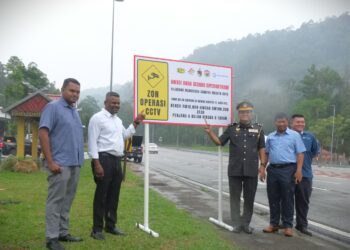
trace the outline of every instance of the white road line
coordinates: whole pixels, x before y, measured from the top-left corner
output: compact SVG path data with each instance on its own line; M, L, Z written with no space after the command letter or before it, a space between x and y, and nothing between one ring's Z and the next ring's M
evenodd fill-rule
M341 183L337 182L333 182L329 181L318 180L314 179L314 182L320 182L332 184L338 185Z
M323 191L330 191L327 189L315 187L312 187L312 189L315 189Z

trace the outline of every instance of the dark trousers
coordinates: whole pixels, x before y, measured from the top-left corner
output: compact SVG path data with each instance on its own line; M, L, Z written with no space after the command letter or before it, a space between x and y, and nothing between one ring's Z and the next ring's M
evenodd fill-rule
M254 204L255 195L256 193L258 180L257 177L237 176L229 176L230 203L231 213L231 218L234 226L238 226L242 225L244 226L249 225L252 217ZM243 199L244 197L243 213L241 217L240 213L240 199L242 191L243 187Z
M295 192L295 199L296 219L296 226L300 228L307 228L308 224L307 216L308 214L309 207L309 203L312 191L312 178L306 178L304 177L300 183L296 185Z
M278 226L281 217L282 223L285 228L293 228L294 202L295 181L294 176L296 169L296 165L290 165L282 167L273 167L269 166L267 169L267 193L269 202L270 212L270 224L273 226Z
M104 170L104 175L101 179L94 176L96 187L93 204L93 232L101 232L103 228L103 218L105 221L105 228L114 228L117 221L117 212L120 190L122 179L121 157L116 157L112 155L105 153L99 153L99 160ZM94 173L94 165L92 162L92 168Z

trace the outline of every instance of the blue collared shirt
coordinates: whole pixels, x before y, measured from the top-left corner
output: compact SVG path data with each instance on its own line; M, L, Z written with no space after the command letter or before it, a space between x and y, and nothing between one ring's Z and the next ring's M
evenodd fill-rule
M313 157L317 156L320 152L320 147L315 137L311 132L305 131L301 133L301 136L304 144L306 148L306 150L304 153L304 160L302 169L302 173L303 177L312 178L313 178L312 168L311 166Z
M296 132L288 128L285 132L279 134L276 130L268 135L266 143L266 152L269 156L269 160L270 164L279 164L296 163L297 160L296 157L297 154L302 153L306 151L306 149L300 135Z
M53 160L62 167L75 166L82 166L84 161L83 140L83 127L78 113L76 108L72 107L61 97L60 99L51 102L46 105L41 115L40 119L39 128L47 128L49 131L50 147Z

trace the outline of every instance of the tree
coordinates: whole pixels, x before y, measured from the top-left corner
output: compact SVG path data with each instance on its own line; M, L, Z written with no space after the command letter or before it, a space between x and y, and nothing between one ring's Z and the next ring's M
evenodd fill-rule
M318 70L314 64L308 70L308 74L304 76L303 80L300 82L299 91L301 92L304 99L312 99L317 98L326 100L331 101L336 101L338 96L341 92L341 90L344 86L344 82L340 75L335 71L329 67L325 67Z
M348 155L350 154L350 118L347 118L341 115L337 115L334 120L334 124L333 153L344 153ZM322 146L328 150L330 150L330 146L332 142L331 139L333 122L333 118L331 115L330 117L316 120L318 121L310 127L310 131L314 132L317 138L320 142Z
M5 105L7 106L25 97L28 93L33 92L40 89L46 89L50 91L50 93L57 93L58 91L54 86L54 84L49 82L46 75L39 69L36 63L30 62L27 67L24 64L18 57L12 56L2 70L0 66L0 81L5 84L0 86L4 89L5 99L6 100ZM27 86L25 83L29 83L32 87Z
M78 107L80 113L80 117L83 125L87 128L88 126L89 121L92 115L99 111L100 111L100 106L99 106L97 101L94 97L90 96L86 96L84 99L79 102Z

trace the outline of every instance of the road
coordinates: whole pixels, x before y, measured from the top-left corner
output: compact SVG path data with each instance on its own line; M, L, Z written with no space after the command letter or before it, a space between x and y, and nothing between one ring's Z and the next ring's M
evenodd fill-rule
M350 235L350 213L348 209L350 208L350 169L322 168L314 167L315 176L313 183L313 191L311 199L311 204L309 214L309 220L335 229L344 233L346 237ZM175 174L211 187L217 189L218 185L218 158L217 154L191 151L186 151L167 148L159 148L159 154L150 154L150 169L160 170ZM256 202L268 206L266 187L265 183L259 182L256 198ZM228 163L228 157L224 155L223 160L223 191L228 193L227 167Z

